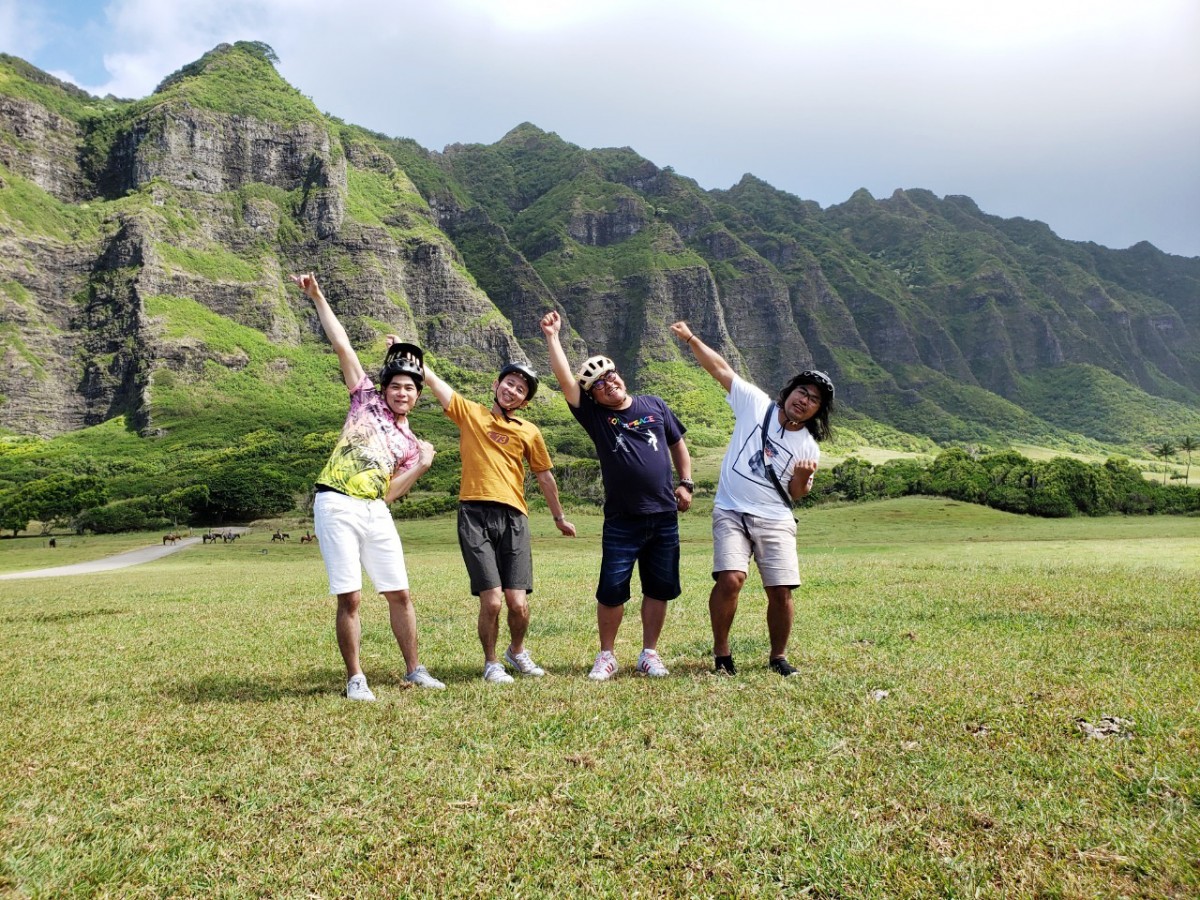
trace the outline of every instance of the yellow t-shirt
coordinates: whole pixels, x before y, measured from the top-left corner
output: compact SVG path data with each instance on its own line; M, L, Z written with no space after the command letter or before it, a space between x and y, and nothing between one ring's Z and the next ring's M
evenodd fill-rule
M490 409L478 403L465 400L455 391L445 413L460 428L460 450L462 469L459 500L464 501L488 501L506 504L524 513L528 512L524 496L524 462L528 462L531 471L535 473L551 470L552 464L540 430L527 421L493 415Z

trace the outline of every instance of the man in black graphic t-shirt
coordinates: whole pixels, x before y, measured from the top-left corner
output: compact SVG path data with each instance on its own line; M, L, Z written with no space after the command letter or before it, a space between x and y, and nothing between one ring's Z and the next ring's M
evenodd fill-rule
M639 672L656 678L669 674L657 652L657 642L665 620L667 603L681 594L679 575L679 539L677 513L688 509L692 500L691 461L683 436L686 430L661 397L628 394L614 363L605 357L590 357L575 376L559 341L561 322L558 312L549 312L541 321L552 368L573 414L595 444L605 488L603 555L596 597L600 652L588 677L597 681L609 680L618 668L613 649L630 591L634 563L638 565L643 591L642 610L643 649L636 664ZM673 483L672 466L679 475L678 487Z

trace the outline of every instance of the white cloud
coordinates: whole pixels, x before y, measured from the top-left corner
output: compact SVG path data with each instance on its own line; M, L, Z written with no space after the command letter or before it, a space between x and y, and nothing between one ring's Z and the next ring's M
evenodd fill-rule
M32 58L46 45L48 25L44 11L34 5L16 0L0 0L0 51L26 59Z

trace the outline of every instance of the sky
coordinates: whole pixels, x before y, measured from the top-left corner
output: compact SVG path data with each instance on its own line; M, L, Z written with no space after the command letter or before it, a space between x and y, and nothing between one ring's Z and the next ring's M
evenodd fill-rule
M327 114L437 151L452 143L493 143L518 124L530 122L584 148L626 147L711 189L731 187L747 172L823 208L843 202L861 187L880 199L900 188L971 197L987 214L1042 220L1062 237L1122 249L1145 239L1168 253L1200 257L1200 2L1193 0L527 0L0 0L0 49L98 95L146 97L163 78L222 42L256 39L276 50L280 74Z

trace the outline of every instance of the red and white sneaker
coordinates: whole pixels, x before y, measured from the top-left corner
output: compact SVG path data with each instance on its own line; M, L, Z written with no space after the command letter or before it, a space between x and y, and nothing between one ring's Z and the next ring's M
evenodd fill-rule
M669 673L656 651L652 649L643 649L639 657L637 664L637 669L642 673L650 677L666 677Z
M618 666L614 654L610 651L601 651L597 656L590 672L588 678L594 681L607 681L617 672Z

